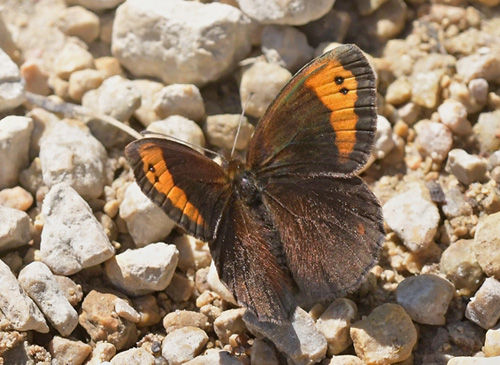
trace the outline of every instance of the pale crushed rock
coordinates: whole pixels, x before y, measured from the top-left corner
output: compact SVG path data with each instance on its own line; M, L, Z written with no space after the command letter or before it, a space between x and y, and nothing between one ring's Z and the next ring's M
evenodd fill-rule
M115 365L121 365L125 364L130 365L155 365L155 357L149 352L142 348L131 348L118 354L111 359L110 364Z
M154 121L148 125L147 130L153 132L176 138L186 142L196 149L197 146L204 147L205 145L205 137L202 129L198 124L191 120L179 115L174 115L165 119ZM198 149L199 153L203 153L203 149Z
M199 89L195 85L189 84L172 84L162 88L159 92L155 94L154 101L152 107L158 116L162 119L164 119L173 115L179 115L191 120L198 122L200 122L205 115L205 106Z
M183 364L195 358L199 354L200 354L205 345L208 341L208 336L202 329L187 326L173 331L166 336L162 344L162 354L165 359L167 359L169 365L178 365Z
M89 345L80 341L75 341L57 336L53 336L55 337L49 342L48 348L56 364L70 364L79 365L83 364L85 360L92 350L92 347Z
M67 42L59 53L54 64L54 70L57 76L58 77L63 80L68 80L71 74L76 71L86 69L90 69L94 68L94 59L91 53L86 48L84 42L78 41L80 42Z
M244 334L247 330L245 324L243 320L243 316L246 310L245 308L239 308L237 309L233 309L227 310L222 312L218 318L214 322L214 330L217 335L219 339L222 343L229 343L229 339L231 335L236 334Z
M20 285L38 306L52 325L53 325L62 336L69 336L77 326L78 322L78 315L75 309L71 305L62 292L56 279L48 267L41 262L33 262L23 268L19 274L18 279Z
M440 219L439 211L435 205L424 198L421 188L413 188L413 189L395 196L384 204L382 208L385 220L389 226L403 241L404 245L412 251L418 251L426 248L431 244L436 233Z
M64 121L56 122L40 143L40 161L44 184L51 187L59 183L67 183L85 199L92 199L97 198L102 194L107 178L107 161L108 157L104 147L89 131L85 126L72 124Z
M249 123L247 118L243 116L235 114L220 114L218 115L211 115L206 118L206 133L208 141L212 145L230 150L233 146L238 128L240 128L238 138L235 145L238 150L247 150L251 138L255 129L253 125Z
M464 185L468 185L474 182L485 182L487 177L486 175L487 171L487 163L485 159L483 159L476 155L472 155L461 149L454 149L449 152L447 161L446 170L451 173Z
M14 109L20 105L25 101L25 86L21 79L20 71L17 65L10 59L9 55L0 48L0 112L5 112Z
M143 194L138 185L134 182L126 189L124 198L120 206L119 215L126 223L128 230L134 241L137 247L143 247L153 242L157 242L162 240L169 235L175 226L175 223L164 213L162 209L157 206L152 202ZM156 222L152 226L150 222Z
M35 304L26 294L19 284L16 278L9 267L0 259L0 276L3 280L0 280L0 309L3 314L10 323L11 327L16 330L25 331L34 330L38 332L49 333L49 328L46 323L43 315Z
M103 262L112 257L115 251L102 227L93 214L89 206L77 192L67 184L61 183L53 186L45 197L42 209L45 219L45 224L42 231L40 248L42 260L55 274L71 275L87 267L93 266Z
M0 252L23 246L29 244L32 237L32 225L29 216L25 212L15 209L3 206L0 205Z
M178 260L178 251L174 245L169 245L161 242L148 245L138 249L131 249L117 255L108 260L105 265L105 269L106 275L113 285L130 295L137 296L163 290L170 284L176 268Z
M500 318L500 282L491 276L485 280L482 285L468 304L465 313L465 317L485 329L490 329L494 327Z
M225 4L216 3L206 4L196 2L173 0L161 2L154 0L129 0L117 9L113 27L112 52L128 70L136 76L150 76L159 78L166 84L182 83L202 86L211 81L217 80L233 66L247 55L251 47L248 26L250 21L239 9Z
M31 135L34 127L33 120L30 118L19 116L8 116L0 120L0 162L0 190L15 186L17 183L20 171L28 166L29 161L28 157Z
M249 331L256 336L263 336L271 340L279 351L283 352L292 363L299 365L305 365L314 363L319 361L325 357L327 350L327 342L324 336L318 331L313 320L310 315L298 306L290 319L290 323L285 323L281 325L268 322L260 322L248 310L243 318Z
M221 281L218 275L214 262L212 261L207 277L207 282L213 292L217 293L219 296L228 302L237 305L236 301L233 295L225 285Z

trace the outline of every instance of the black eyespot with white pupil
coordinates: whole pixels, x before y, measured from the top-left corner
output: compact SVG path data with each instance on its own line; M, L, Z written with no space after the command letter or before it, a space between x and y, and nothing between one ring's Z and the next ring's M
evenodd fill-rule
M346 95L349 91L348 89L344 87L345 88L340 89L340 92L344 95Z
M334 80L337 85L341 85L344 81L344 78L340 76L335 77L335 80Z
M151 164L148 165L148 170L154 173L155 171L156 173L156 171L153 165Z

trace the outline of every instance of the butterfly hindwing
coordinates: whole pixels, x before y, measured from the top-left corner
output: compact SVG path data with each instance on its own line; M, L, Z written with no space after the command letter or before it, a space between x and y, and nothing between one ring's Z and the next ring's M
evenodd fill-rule
M292 293L294 289L293 281L288 271L279 241L278 234L269 217L263 205L250 207L234 195L227 212L223 217L218 231L216 240L211 244L211 251L219 276L233 294L239 303L246 307L262 321L266 321L278 323L287 319L289 314L295 307L296 303Z
M190 234L206 241L212 241L230 195L230 183L223 169L213 161L189 147L176 142L161 138L147 138L133 142L127 146L125 152L133 169L136 180L141 189L153 202L164 210L167 215Z
M343 45L317 58L300 70L280 92L259 122L247 154L247 168L256 171L259 176L289 174L333 176L353 175L365 164L370 154L376 127L376 104L375 77L371 67L359 48L353 45Z
M312 300L326 300L334 298L356 289L376 262L384 236L382 213L378 201L365 183L359 177L343 178L322 177L298 179L282 178L269 180L263 198L278 231L289 269L300 290Z

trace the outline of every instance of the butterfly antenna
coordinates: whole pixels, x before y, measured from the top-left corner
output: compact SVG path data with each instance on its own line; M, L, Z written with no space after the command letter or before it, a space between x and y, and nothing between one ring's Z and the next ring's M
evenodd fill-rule
M237 143L241 128L243 121L244 115L248 104L251 98L254 94L255 93L251 92L250 93L248 96L242 109L242 113L241 113L239 122L232 148L230 157L231 157L232 160L236 147L236 143Z
M208 154L213 155L219 157L223 160L226 161L226 159L223 155L216 152L207 148L202 147L198 145L188 142L170 135L165 134L163 133L146 130L144 130L139 133L143 136L159 136L166 139L171 140L197 150L201 149L202 150Z

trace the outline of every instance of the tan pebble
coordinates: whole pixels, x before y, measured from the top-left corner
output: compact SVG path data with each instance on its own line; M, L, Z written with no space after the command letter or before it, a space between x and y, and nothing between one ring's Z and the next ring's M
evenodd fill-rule
M85 42L90 43L97 39L99 35L100 25L99 17L92 12L80 6L74 6L72 7L68 7L61 11L60 16L57 23L60 30L68 36L74 36L79 38Z
M123 70L117 58L113 57L102 57L94 59L95 68L99 71L103 72L106 78L117 75L123 75Z
M487 357L500 356L500 324L498 324L493 328L488 330L486 333L483 351Z
M104 205L103 210L109 217L114 218L118 213L120 204L118 200L114 199L109 201Z
M57 336L55 336L49 344L48 348L56 363L67 364L82 364L85 360L92 350L91 346L80 341L74 341Z
M101 365L103 362L111 360L115 355L116 353L116 348L113 344L106 342L98 342L88 360L89 361L84 364L89 365Z
M189 326L194 327L200 328L207 331L211 328L207 318L204 314L192 311L184 310L177 310L174 312L168 313L163 320L163 325L167 333L169 333L177 329Z
M399 105L403 104L407 102L411 99L412 91L412 86L409 80L405 77L400 77L388 86L385 98L387 102L393 105Z
M182 302L186 301L190 298L193 293L194 289L194 282L190 280L184 276L177 273L175 273L170 284L169 285L166 290L167 295L175 302Z
M79 44L72 42L68 42L57 56L55 60L54 68L58 77L64 80L68 80L71 74L76 71L85 69L94 68L94 60L92 55L83 47Z
M105 76L103 72L97 70L89 69L77 71L71 74L69 78L69 87L68 91L69 95L73 100L80 101L85 93L88 91L96 89L101 85L104 80Z
M33 196L29 192L25 190L21 187L18 186L13 188L4 189L0 191L0 205L24 211L26 211L32 206L33 202Z
M51 91L48 84L48 75L42 68L39 61L33 60L27 60L21 65L20 70L22 76L26 83L26 91L41 95L49 95Z

